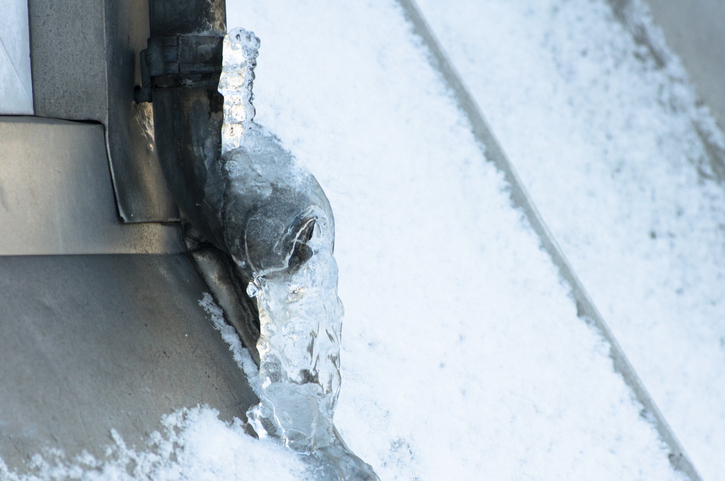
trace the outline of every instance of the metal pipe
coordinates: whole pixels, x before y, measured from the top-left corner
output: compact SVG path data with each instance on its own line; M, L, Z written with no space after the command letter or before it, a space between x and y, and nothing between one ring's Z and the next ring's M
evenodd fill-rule
M223 119L223 97L218 91L222 62L222 44L226 29L225 0L149 0L150 36L147 49L141 52L142 86L136 93L137 102L151 101L153 105L156 144L160 163L170 191L185 219L186 243L197 268L228 320L236 329L255 361L259 361L256 344L259 333L259 321L256 307L244 290L247 282L236 269L225 242L219 209L223 202L225 182L221 158L221 134Z

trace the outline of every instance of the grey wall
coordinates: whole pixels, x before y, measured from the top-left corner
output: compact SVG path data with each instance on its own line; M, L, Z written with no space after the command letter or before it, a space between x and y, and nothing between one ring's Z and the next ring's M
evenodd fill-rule
M668 45L679 55L696 86L699 95L710 107L721 128L725 128L725 0L647 0L652 12L655 23L663 29Z
M119 216L127 223L162 222L178 222L179 214L163 177L156 152L150 103L137 105L134 101L134 86L140 84L139 52L145 47L149 32L147 0L29 0L30 46L32 65L35 116L68 120L94 121L104 125L107 148Z
M47 448L61 448L70 460L85 450L96 456L103 456L104 446L111 445L110 430L115 428L128 445L143 449L149 433L162 429L160 417L180 408L206 404L218 410L222 419L245 418L245 411L258 401L224 343L198 302L207 288L186 255L4 256L0 256L0 444L0 456L11 469L26 472L31 457Z
M75 120L92 120L105 123L107 107L105 17L103 0L66 0L62 2L47 0L31 0L29 4L30 33L35 114L39 116Z

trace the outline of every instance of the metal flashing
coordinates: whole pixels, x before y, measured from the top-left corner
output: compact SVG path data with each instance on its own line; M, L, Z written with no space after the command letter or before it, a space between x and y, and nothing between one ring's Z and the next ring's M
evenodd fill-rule
M0 196L0 223L3 227L3 234L0 238L0 255L98 254L109 253L177 253L185 251L179 224L124 224L118 216L115 203L105 147L103 125L26 117L0 117Z
M151 222L172 222L180 220L178 210L171 198L156 155L153 116L149 105L135 104L134 87L141 84L138 54L145 47L149 33L148 0L131 0L120 2L109 0L68 0L60 3L50 0L29 0L30 34L35 115L48 118L101 122L105 127L106 141L118 211L124 222L134 223Z
M103 460L105 446L114 445L110 433L114 428L129 447L145 448L150 433L162 430L161 417L180 409L204 404L218 410L222 420L243 419L247 409L258 402L245 377L199 302L207 289L187 255L10 256L0 257L0 427L0 456L10 469L22 473L27 470L31 457L50 448L60 448L70 460L86 451Z

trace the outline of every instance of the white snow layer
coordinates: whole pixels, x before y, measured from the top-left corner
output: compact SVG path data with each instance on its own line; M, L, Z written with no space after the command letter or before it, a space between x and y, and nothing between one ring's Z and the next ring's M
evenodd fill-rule
M33 106L28 15L28 0L0 0L0 54L0 115L33 114Z
M271 441L257 440L246 434L240 420L227 424L218 419L218 410L198 407L175 412L163 419L164 432L152 435L148 450L139 452L127 447L117 433L111 433L117 444L107 449L106 460L100 461L89 455L72 460L66 460L61 453L34 457L32 465L33 474L19 475L9 472L0 459L0 479L4 481L50 481L76 479L84 481L121 481L144 480L166 481L179 480L208 481L232 480L255 481L263 480L302 481L309 479L302 463L283 448Z
M664 45L643 4L633 2L634 21L646 26L666 64L660 68L643 44L638 46L615 18L605 0L573 2L558 0L492 0L484 2L419 0L421 8L491 124L543 216L636 369L705 480L725 480L725 244L725 191L710 165L702 138L723 149L723 138L705 108L700 107L678 59Z
M664 450L607 356L608 346L576 316L576 311L549 258L539 248L537 238L510 204L501 174L484 159L467 125L393 1L343 3L332 1L296 2L228 2L229 25L247 27L261 39L255 85L257 120L281 137L287 146L316 176L330 198L337 220L336 256L340 267L340 296L346 306L342 364L344 378L335 422L353 451L372 465L383 479L675 479Z

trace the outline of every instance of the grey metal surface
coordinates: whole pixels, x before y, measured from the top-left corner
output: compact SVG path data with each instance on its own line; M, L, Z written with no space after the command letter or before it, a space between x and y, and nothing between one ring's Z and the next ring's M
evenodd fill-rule
M0 117L0 224L2 228L0 239L0 255L67 254L128 253L176 253L185 251L179 224L122 224L117 214L107 159L102 125L26 117Z
M172 256L111 255L101 256L0 256L0 456L11 468L23 470L30 456L48 447L62 448L69 457L86 450L97 456L103 455L103 446L111 444L110 430L115 428L128 444L143 447L142 442L150 432L161 429L160 417L177 409L204 403L219 410L223 419L243 418L248 407L258 402L242 373L233 361L228 349L198 303L206 289L187 256L181 254Z
M187 35L196 35L205 33L226 35L226 5L225 0L149 0L151 24L151 29L153 36Z
M709 105L721 128L725 128L725 3L721 0L647 0L655 23L663 29L668 45L678 54L695 84L699 95Z
M501 170L510 186L510 197L513 205L522 211L539 238L543 249L550 255L562 278L571 287L571 294L576 304L578 317L596 328L610 345L610 354L616 372L620 373L627 384L643 407L643 413L653 424L662 440L669 448L669 461L675 469L682 472L693 481L698 481L702 479L681 444L658 408L613 335L603 318L542 219L510 162L484 118L479 107L440 45L413 0L398 0L413 28L414 33L419 36L430 53L429 59L433 67L438 70L449 90L453 93L459 108L466 116L470 123L474 135L484 150L484 155Z
M244 285L231 262L231 258L225 253L210 245L192 250L191 255L197 270L206 283L217 303L223 310L225 318L236 330L256 364L260 365L260 356L256 345L260 334L259 315L255 304L242 289Z
M218 246L222 245L222 227L210 205L219 205L218 199L205 197L205 186L223 186L225 182L219 161L221 154L221 133L223 97L213 89L203 88L165 88L153 90L153 100L154 118L158 126L158 148L160 163L177 204L186 217L211 242Z
M105 62L105 25L104 2L100 0L65 0L61 2L50 0L28 0L29 15L34 105L36 115L67 119L104 121L106 117L107 101L107 84Z
M154 137L153 114L150 104L136 104L134 100L134 87L141 84L139 52L145 48L149 33L148 0L106 0L107 67L108 89L108 113L105 121L107 141L119 211L122 218L127 222L170 221L179 219L178 209L172 199L159 164Z
M151 110L149 106L137 106L133 101L133 87L140 84L138 53L145 47L149 32L147 0L63 0L29 0L30 31L35 114L43 117L72 120L88 120L100 122L106 127L106 138L119 214L127 222L163 222L179 220L178 211L170 196L156 156Z

